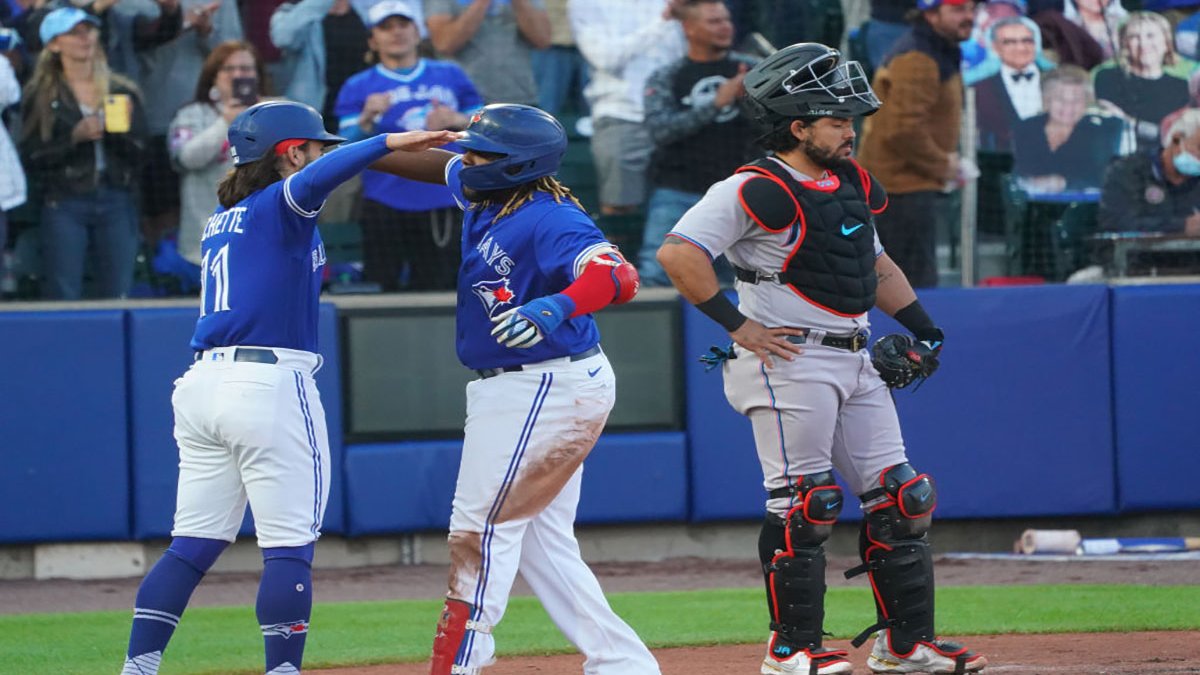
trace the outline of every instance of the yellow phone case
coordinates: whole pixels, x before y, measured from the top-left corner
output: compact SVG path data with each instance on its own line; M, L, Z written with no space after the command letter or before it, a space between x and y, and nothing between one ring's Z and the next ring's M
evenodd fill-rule
M130 132L132 107L129 95L125 94L113 94L106 97L104 103L105 132L110 133L125 133Z

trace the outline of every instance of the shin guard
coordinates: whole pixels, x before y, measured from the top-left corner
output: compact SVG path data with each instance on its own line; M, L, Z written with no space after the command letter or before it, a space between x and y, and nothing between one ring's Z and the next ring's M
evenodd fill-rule
M867 572L873 591L877 612L877 622L863 631L851 642L857 647L864 643L876 630L887 629L891 648L899 655L911 653L917 642L929 642L935 639L933 556L927 538L931 514L936 503L936 491L930 478L924 474L918 474L906 463L891 468L881 475L881 487L861 495L866 513L860 536L860 553L864 564L845 572L848 578Z
M759 540L760 559L763 564L768 604L771 616L771 630L776 634L772 640L771 654L782 661L799 650L817 650L821 647L823 635L826 560L822 545L831 533L832 525L840 512L842 497L831 473L824 473L798 478L796 485L783 489L791 491L797 502L783 518L768 513Z
M478 669L455 664L468 633L473 631L487 633L491 633L491 627L470 619L474 609L472 605L462 600L447 598L437 628L433 644L430 675L474 675Z

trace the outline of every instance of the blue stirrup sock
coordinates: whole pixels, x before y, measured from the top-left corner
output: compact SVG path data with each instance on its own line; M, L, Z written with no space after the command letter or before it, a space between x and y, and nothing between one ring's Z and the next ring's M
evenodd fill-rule
M270 675L280 675L300 672L312 605L311 572L314 543L305 546L269 548L263 549L264 567L257 598L256 611L264 639L266 673Z
M228 542L218 540L188 537L176 537L164 554L142 581L136 596L134 614L123 675L156 675L164 651L194 590L208 570L227 546Z

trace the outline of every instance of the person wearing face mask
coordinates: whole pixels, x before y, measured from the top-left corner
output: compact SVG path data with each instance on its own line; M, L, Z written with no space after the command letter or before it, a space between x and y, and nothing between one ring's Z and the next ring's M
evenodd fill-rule
M1163 141L1161 150L1153 153L1141 153L1120 159L1110 166L1104 180L1099 211L1099 227L1105 231L1133 231L1200 236L1200 110L1192 109L1185 112L1170 128Z

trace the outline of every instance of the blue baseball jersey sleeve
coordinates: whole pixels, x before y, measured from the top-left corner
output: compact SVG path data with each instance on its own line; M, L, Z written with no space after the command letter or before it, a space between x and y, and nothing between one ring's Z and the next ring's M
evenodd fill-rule
M363 133L357 123L368 96L384 92L392 104L376 121L375 128L380 134L427 129L427 117L436 103L468 115L484 106L484 101L464 71L455 63L422 59L412 69L397 71L378 65L355 74L344 83L338 94L334 109L341 134L352 139ZM382 172L368 171L363 173L363 194L367 198L400 211L422 211L453 206L446 187L406 179ZM454 150L455 145L448 145L445 149Z
M197 352L215 347L240 346L276 347L316 352L318 302L326 256L315 222L326 197L337 186L388 152L385 136L378 136L333 150L295 174L254 193L229 209L219 208L208 220L201 240L201 308L191 345Z
M559 203L549 194L540 192L513 213L493 223L501 205L489 205L484 208L470 204L463 194L458 174L462 167L461 157L455 157L446 167L446 181L456 202L465 210L462 240L462 263L458 283L457 314L457 350L461 363L472 369L494 368L537 362L584 352L599 342L599 332L591 315L569 319L535 346L528 348L510 348L500 345L491 334L494 317L537 298L560 292L573 282L581 268L597 251L611 246L587 214L570 202Z

